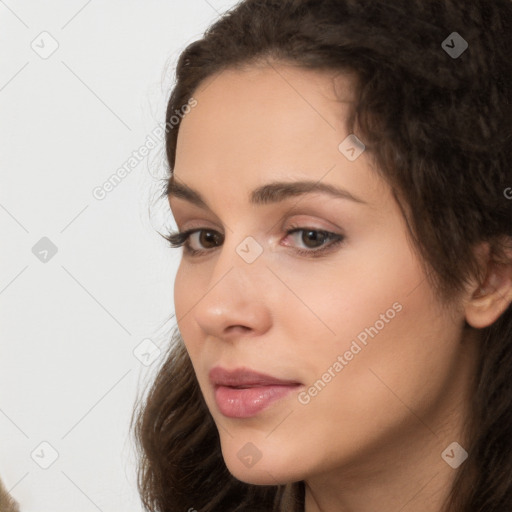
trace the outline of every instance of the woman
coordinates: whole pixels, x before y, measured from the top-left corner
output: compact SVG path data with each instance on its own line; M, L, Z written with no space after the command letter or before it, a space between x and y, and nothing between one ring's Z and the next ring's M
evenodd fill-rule
M133 417L141 454L139 488L148 511L343 511L502 512L512 509L512 201L506 191L512 186L512 5L508 0L475 1L244 0L183 52L177 65L177 81L168 103L166 148L170 174L165 191L179 231L165 235L173 247L184 246L175 284L176 334L162 369ZM195 107L174 119L193 98Z

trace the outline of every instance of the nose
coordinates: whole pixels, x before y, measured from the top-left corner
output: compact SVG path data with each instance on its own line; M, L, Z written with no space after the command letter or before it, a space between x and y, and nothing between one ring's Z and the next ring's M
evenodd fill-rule
M204 334L219 339L230 341L241 338L252 337L264 334L270 329L272 322L271 306L265 298L269 296L268 283L268 270L261 260L248 263L236 252L235 247L224 246L219 249L221 253L218 257L211 273L208 286L202 299L198 302L193 311L195 321Z

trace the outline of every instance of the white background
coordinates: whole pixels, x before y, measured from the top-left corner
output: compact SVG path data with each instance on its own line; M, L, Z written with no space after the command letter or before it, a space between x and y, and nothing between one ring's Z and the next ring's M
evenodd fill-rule
M156 231L169 219L166 207L155 200L165 171L163 143L154 149L124 180L101 201L91 195L94 188L100 186L139 149L158 124L163 122L176 59L187 44L196 39L223 11L237 3L233 0L104 0L32 1L0 0L0 227L2 244L0 274L0 475L25 512L128 512L141 510L135 483L135 454L129 428L134 401L161 359L146 367L132 353L145 338L164 349L173 326L173 282L180 251L169 249ZM31 250L45 236L57 247L57 253L43 262ZM32 43L47 52L58 42L58 49L46 59L31 48ZM52 461L53 449L59 456L47 470L39 467Z

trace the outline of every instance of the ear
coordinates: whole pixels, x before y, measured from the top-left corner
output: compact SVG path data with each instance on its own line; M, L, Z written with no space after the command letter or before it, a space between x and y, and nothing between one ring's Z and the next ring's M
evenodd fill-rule
M493 257L490 246L487 242L481 245L476 249L478 258L482 269L483 281L475 280L472 284L471 294L470 298L465 307L465 315L467 323L475 328L484 328L493 324L509 306L512 301L512 239L508 240L509 247L506 251L507 257L507 261L496 261Z

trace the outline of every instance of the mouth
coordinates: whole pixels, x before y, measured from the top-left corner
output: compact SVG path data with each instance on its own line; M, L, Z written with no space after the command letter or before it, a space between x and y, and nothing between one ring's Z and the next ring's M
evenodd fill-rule
M294 380L285 380L244 368L236 369L230 371L220 367L215 367L209 372L210 381L213 387L216 402L220 411L224 416L232 418L247 418L255 416L276 401L283 398L290 393L303 385L299 382Z

